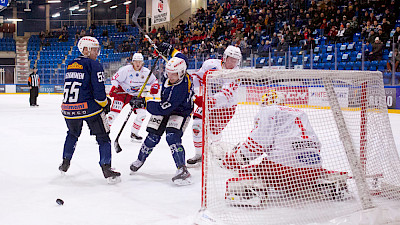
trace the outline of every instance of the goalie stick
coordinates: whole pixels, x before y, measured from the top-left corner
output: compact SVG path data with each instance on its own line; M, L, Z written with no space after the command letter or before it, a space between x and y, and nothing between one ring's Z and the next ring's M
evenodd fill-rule
M128 114L127 117L124 122L115 140L114 145L115 151L118 153L122 151L122 149L119 143L119 138L123 130L131 115L134 110L133 109L135 108L131 107L131 109ZM137 97L140 98L146 85L148 81L151 76L151 75L156 67L158 61L160 57L159 55L154 63L144 83L141 88Z

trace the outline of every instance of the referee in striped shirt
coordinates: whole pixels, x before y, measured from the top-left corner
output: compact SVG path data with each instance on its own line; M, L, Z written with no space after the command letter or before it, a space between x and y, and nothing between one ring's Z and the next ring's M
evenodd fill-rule
M39 93L40 80L39 76L37 73L37 68L33 68L33 72L29 75L28 81L28 85L30 90L30 106L39 106L37 103L38 91Z

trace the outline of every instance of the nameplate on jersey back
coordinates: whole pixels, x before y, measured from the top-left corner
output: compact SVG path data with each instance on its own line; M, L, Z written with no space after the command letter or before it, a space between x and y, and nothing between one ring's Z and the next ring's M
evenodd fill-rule
M67 69L83 69L83 66L79 64L76 62L72 63L74 64L68 65Z

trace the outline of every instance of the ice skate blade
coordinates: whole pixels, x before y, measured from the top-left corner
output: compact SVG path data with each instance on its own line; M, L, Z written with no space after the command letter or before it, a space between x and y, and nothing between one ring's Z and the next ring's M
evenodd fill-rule
M196 162L198 163L190 164L188 162L187 167L188 168L196 168L201 167L202 163L203 162Z
M177 179L173 181L174 183L175 184L179 186L184 186L193 184L193 183L190 177L188 178L184 179L186 180L178 179Z
M112 178L114 177L110 177L106 178L108 184L116 184L121 182L121 178L119 176L117 177Z
M144 140L131 139L131 142L134 143L140 143Z

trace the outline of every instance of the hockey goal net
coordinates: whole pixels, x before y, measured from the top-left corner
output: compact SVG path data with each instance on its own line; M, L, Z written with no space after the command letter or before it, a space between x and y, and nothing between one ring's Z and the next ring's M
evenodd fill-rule
M390 126L381 72L357 71L278 70L262 70L234 70L212 71L207 75L204 87L203 124L202 207L197 218L198 224L281 224L313 224L328 223L333 224L346 221L355 224L364 222L368 224L395 223L400 221L400 162ZM227 101L220 103L221 98L214 97L223 91Z

